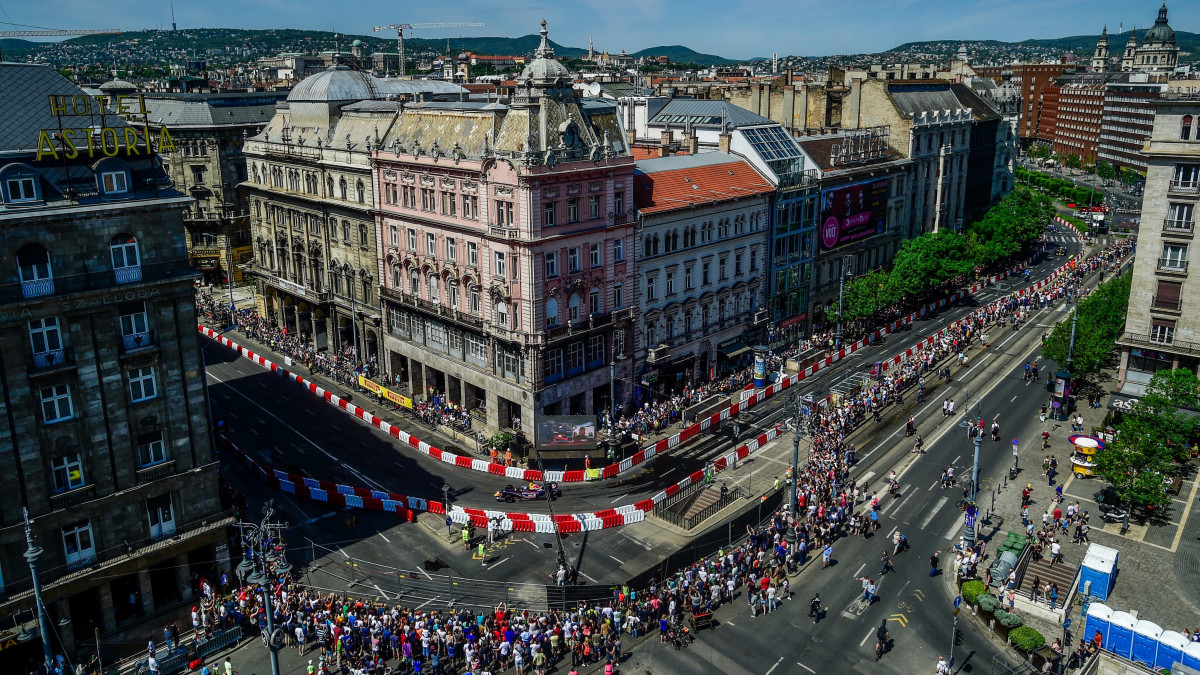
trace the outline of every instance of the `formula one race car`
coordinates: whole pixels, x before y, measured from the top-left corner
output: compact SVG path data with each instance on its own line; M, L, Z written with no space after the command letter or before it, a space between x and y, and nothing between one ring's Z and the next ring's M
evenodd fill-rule
M511 485L506 485L504 489L494 494L496 500L511 503L518 500L524 501L545 499L548 491L551 500L555 500L562 494L556 482L542 484L530 483L524 488L515 488Z

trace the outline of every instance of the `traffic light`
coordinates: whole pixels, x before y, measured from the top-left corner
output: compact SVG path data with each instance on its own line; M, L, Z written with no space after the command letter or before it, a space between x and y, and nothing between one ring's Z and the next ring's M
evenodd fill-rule
M954 630L954 646L961 646L963 643L963 632L956 628Z

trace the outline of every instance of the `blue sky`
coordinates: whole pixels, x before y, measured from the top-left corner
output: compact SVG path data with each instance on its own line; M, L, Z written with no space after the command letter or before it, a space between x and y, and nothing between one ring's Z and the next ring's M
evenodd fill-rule
M598 49L637 51L650 46L682 44L701 52L733 58L768 57L773 53L811 55L881 51L909 41L975 39L1016 40L1099 33L1104 22L1115 32L1118 25L1146 27L1153 23L1160 4L1158 0L788 0L750 2L738 0L459 0L452 3L363 1L340 3L323 0L180 0L175 3L176 20L180 27L300 28L329 30L357 34L370 34L372 26L399 22L484 21L488 27L418 31L414 37L515 36L536 32L540 18L548 19L551 37L560 44L586 48L590 33ZM0 12L0 20L53 28L118 28L129 30L170 26L170 0L52 0L48 2L0 1L8 16ZM1200 2L1175 0L1169 4L1172 28L1200 32Z

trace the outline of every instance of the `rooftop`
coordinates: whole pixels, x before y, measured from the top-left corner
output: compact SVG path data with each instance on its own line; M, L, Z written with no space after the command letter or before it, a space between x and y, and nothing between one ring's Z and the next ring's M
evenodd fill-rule
M746 162L735 156L718 152L711 152L694 155L672 156L637 162L634 178L634 204L644 215L706 205L774 192L775 188Z
M743 126L753 126L776 123L771 120L723 100L673 98L656 114L648 122L648 126L660 126L704 128L735 128Z

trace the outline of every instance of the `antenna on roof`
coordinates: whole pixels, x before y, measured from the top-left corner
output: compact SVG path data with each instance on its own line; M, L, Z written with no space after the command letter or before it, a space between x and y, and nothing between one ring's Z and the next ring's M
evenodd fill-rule
M175 32L177 31L176 21L175 20L173 6L173 1L171 5L172 31Z

